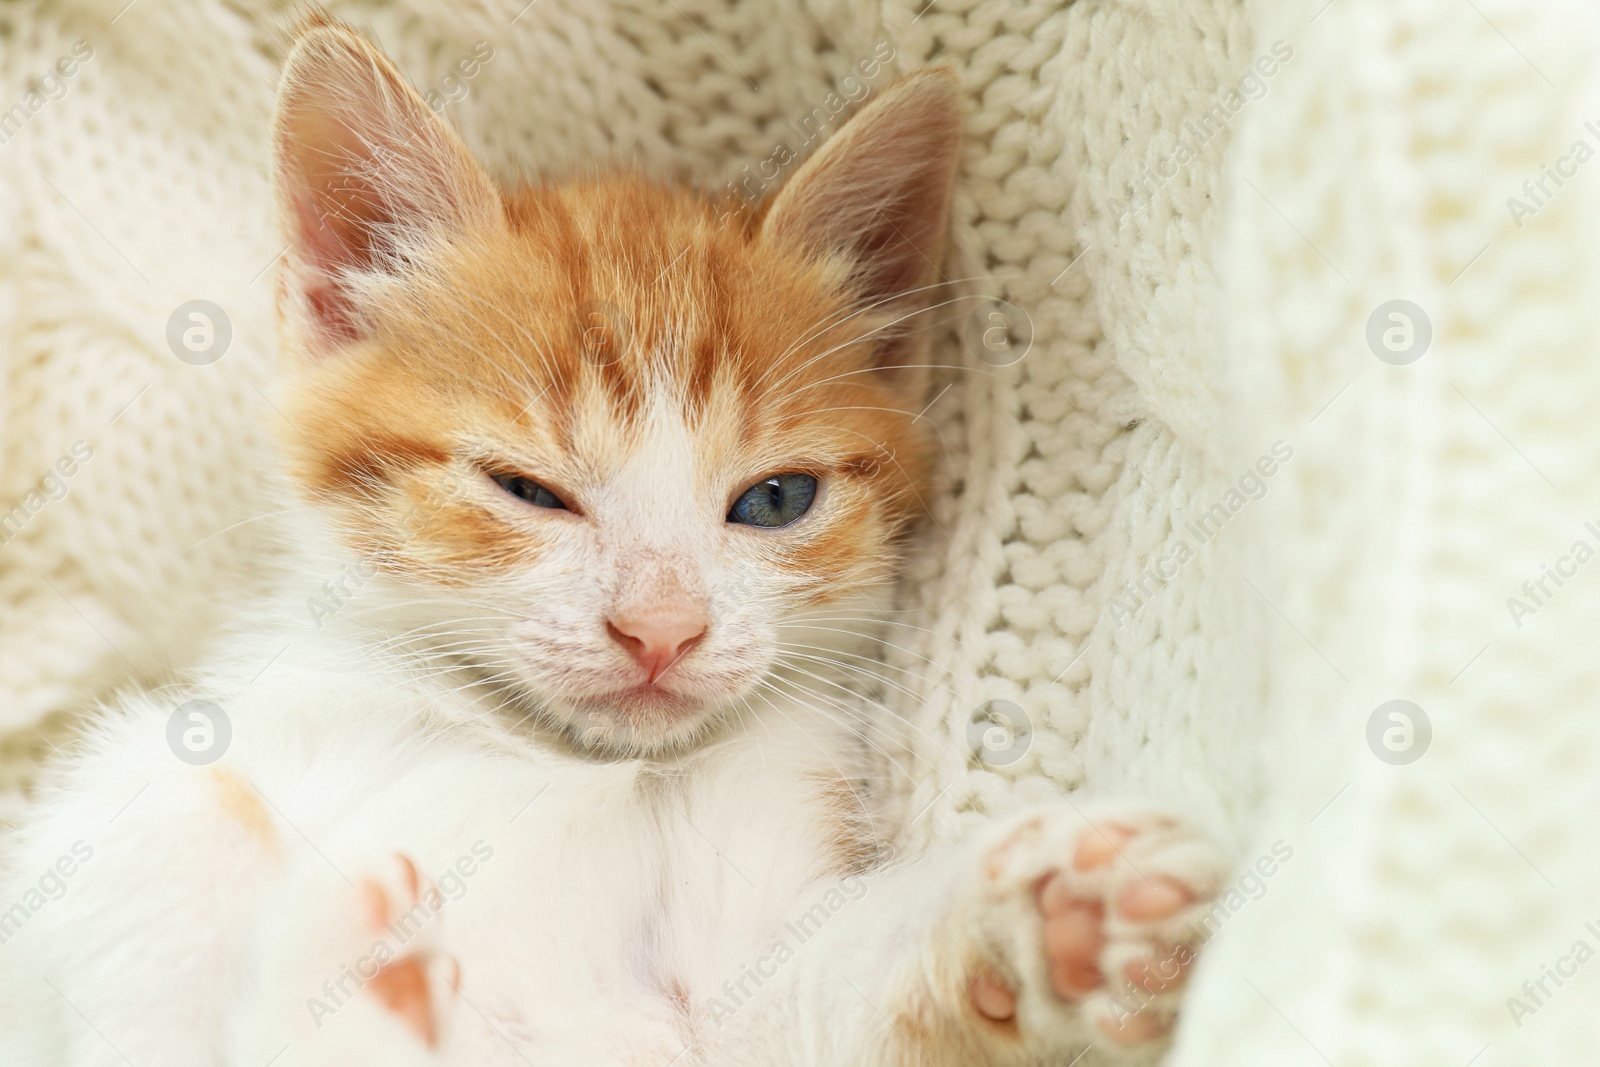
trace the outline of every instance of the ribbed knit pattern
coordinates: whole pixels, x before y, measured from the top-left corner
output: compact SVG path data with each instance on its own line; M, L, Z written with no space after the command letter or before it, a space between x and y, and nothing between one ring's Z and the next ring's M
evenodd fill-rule
M1274 513L1275 577L1255 580L1284 616L1271 626L1273 783L1254 851L1281 838L1296 854L1211 945L1173 1062L1180 1064L1466 1065L1489 1067L1596 1062L1600 965L1578 962L1600 951L1600 855L1593 843L1600 750L1600 659L1593 650L1600 614L1592 563L1530 599L1521 587L1570 554L1579 539L1599 549L1600 439L1595 430L1600 199L1587 170L1561 188L1548 180L1537 213L1517 227L1508 204L1578 142L1599 148L1596 16L1591 6L1482 0L1359 3L1261 5L1258 36L1293 41L1299 56L1239 130L1226 197L1227 238L1220 252L1236 410L1297 448ZM1418 361L1397 367L1377 360L1365 339L1369 315L1393 298L1415 302L1432 322L1433 344ZM1432 721L1433 742L1414 764L1378 760L1364 738L1374 709L1395 698L1415 702ZM1517 626L1506 603L1513 596L1538 609Z

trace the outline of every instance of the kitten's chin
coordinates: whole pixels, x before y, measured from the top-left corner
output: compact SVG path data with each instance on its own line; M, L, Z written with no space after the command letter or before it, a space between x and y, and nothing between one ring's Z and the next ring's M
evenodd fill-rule
M642 685L600 696L562 701L557 713L564 721L566 733L577 746L586 751L624 757L648 756L686 750L704 743L725 728L730 716L728 705L679 694L654 686Z

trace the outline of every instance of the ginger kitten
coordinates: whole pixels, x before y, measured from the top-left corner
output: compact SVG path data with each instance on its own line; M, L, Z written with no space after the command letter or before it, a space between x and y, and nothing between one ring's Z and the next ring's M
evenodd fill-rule
M958 142L958 89L948 71L918 72L889 87L808 160L760 212L725 215L697 195L627 175L501 191L381 53L348 28L317 17L306 23L284 70L273 137L278 205L288 247L278 293L286 366L284 455L308 513L292 520L299 554L275 601L252 611L187 693L135 696L108 710L11 842L4 900L16 899L65 852L79 858L69 894L0 928L0 1061L42 1067L340 1065L955 1065L1066 1062L1082 1045L1158 1050L1193 950L1192 925L1224 873L1214 849L1171 815L1139 805L1037 808L949 849L892 861L869 749L870 612L927 475L930 451L916 416ZM172 739L187 696L225 708L232 739L214 758L189 758Z

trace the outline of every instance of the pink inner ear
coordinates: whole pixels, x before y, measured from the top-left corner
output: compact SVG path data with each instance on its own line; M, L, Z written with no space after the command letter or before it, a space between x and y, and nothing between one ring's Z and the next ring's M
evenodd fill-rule
M308 277L304 285L305 298L318 339L326 343L341 344L357 339L360 335L354 304L338 277L342 269L358 265L358 257L350 241L316 204L314 196L303 196L296 199L294 209L300 241L300 252L306 262Z
M360 337L369 320L361 303L362 291L347 275L402 269L388 253L413 247L408 238L462 231L469 225L496 221L499 202L494 185L453 133L376 49L348 29L326 23L301 36L284 67L274 131L276 179L284 195L286 237L291 245L290 266L313 346L330 348Z

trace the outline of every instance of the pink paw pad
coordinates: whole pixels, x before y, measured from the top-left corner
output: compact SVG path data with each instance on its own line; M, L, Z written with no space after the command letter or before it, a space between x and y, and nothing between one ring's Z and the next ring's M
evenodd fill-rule
M1101 1034L1111 1043L1133 1046L1161 1039L1172 1027L1171 1009L1157 1009L1148 997L1175 991L1184 984L1195 954L1188 946L1167 944L1160 928L1195 903L1199 894L1181 880L1162 873L1133 876L1137 868L1126 852L1139 842L1140 830L1107 822L1078 834L1069 862L1051 867L1032 884L1050 989L1061 1002L1074 1005L1095 994L1111 995L1110 1006L1099 1002L1090 1017ZM985 969L970 981L967 994L974 1009L987 1020L1004 1021L1016 1017L1018 992L996 973ZM1028 825L990 857L989 873L995 877L1019 849L1026 849L1042 837L1036 827ZM1170 830L1174 824L1158 823L1153 830ZM1130 996L1132 990L1148 996Z
M436 963L445 963L447 974L445 980L453 991L460 986L459 967L452 960L434 961L425 949L395 958L381 967L365 985L399 1020L430 1048L438 1044L438 1028L433 991ZM363 878L357 887L363 920L372 934L380 936L389 931L396 918L413 912L427 895L437 898L437 892L420 877L415 864L405 855L395 854L390 869L378 876Z

